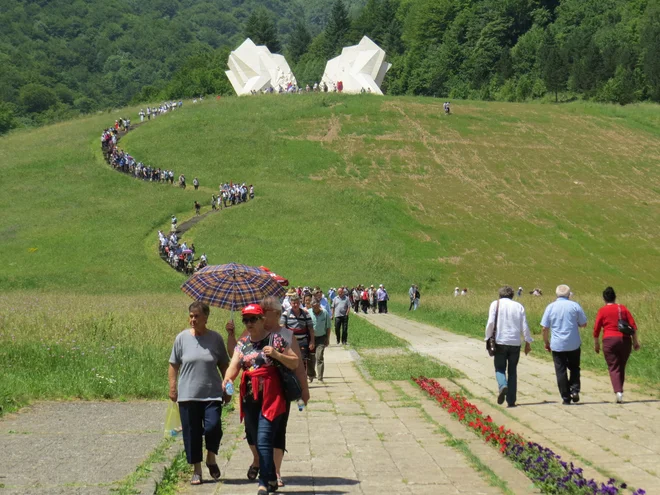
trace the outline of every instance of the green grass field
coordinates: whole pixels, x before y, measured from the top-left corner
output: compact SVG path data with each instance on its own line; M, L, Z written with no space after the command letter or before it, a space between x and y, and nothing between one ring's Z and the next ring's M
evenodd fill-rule
M631 362L631 374L658 384L660 376L654 357L660 349L656 301L660 278L660 168L660 113L654 105L619 107L577 103L564 105L454 102L454 116L443 116L441 102L430 99L330 95L214 99L165 115L131 132L120 144L140 161L200 179L201 191L141 182L113 171L100 159L100 130L126 114L136 122L136 107L0 137L1 208L4 220L0 229L5 262L0 273L0 352L12 365L0 391L4 407L40 397L148 397L165 395L165 365L173 337L185 324L186 298L178 289L184 278L160 261L155 250L156 229L167 228L172 213L182 221L192 215L195 199L207 206L219 183L230 180L255 184L256 201L209 216L185 235L215 264L231 261L267 266L298 284L329 286L384 283L389 288L396 311L406 311L405 294L411 281L421 285L423 309L414 316L461 333L481 336L487 305L502 283L542 288L549 295L558 283L569 283L593 319L603 287L612 284L640 322L644 350ZM527 307L534 327L549 296ZM470 287L471 296L460 302L449 296L455 286ZM584 359L588 366L603 368L602 357ZM216 328L222 325L227 315L217 312Z

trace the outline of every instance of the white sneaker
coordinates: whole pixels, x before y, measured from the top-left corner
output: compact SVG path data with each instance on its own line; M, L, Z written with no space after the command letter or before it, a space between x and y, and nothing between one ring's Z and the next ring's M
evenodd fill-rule
M622 404L623 402L623 392L617 392L616 395L616 403L618 404Z

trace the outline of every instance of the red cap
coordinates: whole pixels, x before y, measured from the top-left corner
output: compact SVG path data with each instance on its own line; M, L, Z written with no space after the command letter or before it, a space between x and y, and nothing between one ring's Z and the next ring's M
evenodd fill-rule
M260 305L256 304L252 304L245 306L242 311L242 315L259 315L259 316L264 314L263 310Z

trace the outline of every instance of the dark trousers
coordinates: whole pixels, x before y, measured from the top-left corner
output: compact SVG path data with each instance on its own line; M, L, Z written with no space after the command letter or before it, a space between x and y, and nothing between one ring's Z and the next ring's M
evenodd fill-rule
M338 344L340 341L345 344L347 343L348 325L348 315L344 316L339 316L335 317L335 331L337 342Z
M623 392L623 388L625 379L625 368L632 349L632 338L628 336L620 338L609 338L603 339L603 352L608 368L614 392Z
M386 300L384 301L378 301L378 312L381 313L386 313L388 312L387 307L387 302Z
M269 482L276 481L276 477L273 454L274 443L275 437L281 422L283 415L278 416L272 422L265 418L261 412L261 401L257 402L244 402L243 406L246 436L249 439L254 439L258 454L260 471L259 474L259 487L267 487Z
M364 314L367 314L369 306L369 301L367 300L362 300L361 302L362 310Z
M499 391L506 385L507 389L506 400L508 405L515 405L517 398L517 366L519 361L521 346L499 345L496 346L496 352L494 358L494 364Z
M204 437L207 450L217 454L219 449L220 442L223 435L221 420L222 405L222 401L187 401L179 403L179 407L185 451L188 463L193 464L202 462L203 457L202 444L202 437Z
M581 348L571 351L552 351L559 391L563 400L567 401L571 399L571 393L580 393L580 364Z

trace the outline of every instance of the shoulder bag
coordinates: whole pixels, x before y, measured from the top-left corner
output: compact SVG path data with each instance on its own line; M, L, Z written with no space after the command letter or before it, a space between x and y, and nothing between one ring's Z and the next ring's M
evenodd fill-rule
M618 305L618 330L623 334L627 336L631 336L635 333L635 329L630 325L627 320L622 319L621 307Z
M272 359L274 365L277 369L280 376L284 395L288 402L293 402L302 398L302 388L300 383L295 374L295 371L288 368L276 359ZM269 341L270 344L273 348L273 335L272 332Z
M496 340L497 330L497 325L499 309L499 299L498 299L496 307L495 319L494 324L493 333L491 337L486 341L486 349L488 353L491 357L495 355L497 348Z

